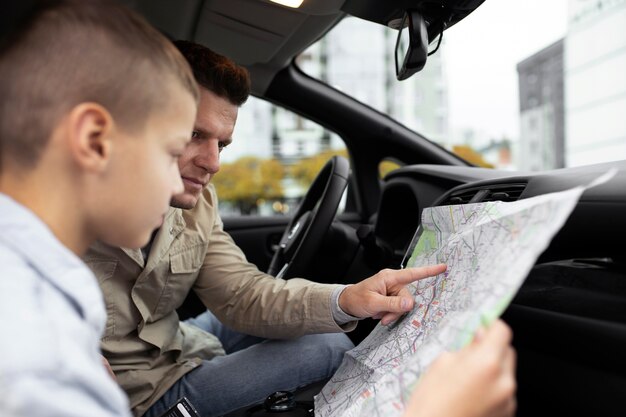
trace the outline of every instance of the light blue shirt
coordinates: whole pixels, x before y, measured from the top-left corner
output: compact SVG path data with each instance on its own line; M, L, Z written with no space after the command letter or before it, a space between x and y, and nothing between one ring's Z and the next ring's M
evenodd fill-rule
M0 192L0 417L31 416L44 417L91 417L130 416L127 398L104 368L100 355L99 342L105 323L106 314L103 300L96 278L77 256L60 243L45 224L30 211Z

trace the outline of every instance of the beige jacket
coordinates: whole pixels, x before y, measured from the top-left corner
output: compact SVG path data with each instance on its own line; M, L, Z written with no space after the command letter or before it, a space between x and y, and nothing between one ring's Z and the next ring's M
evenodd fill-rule
M119 249L97 243L86 253L85 260L97 276L105 298L108 316L102 348L116 375L118 382L128 394L134 414L140 416L178 380L205 360L225 353L216 337L192 326L180 323L176 310L192 288L206 306L226 325L243 332L267 338L293 338L304 334L343 331L333 320L329 298L335 286L314 283L302 279L278 280L261 272L246 260L243 254L223 228L218 212L214 187L208 186L194 210L170 209L162 226L156 236L145 264L140 250ZM353 322L345 330L354 328Z

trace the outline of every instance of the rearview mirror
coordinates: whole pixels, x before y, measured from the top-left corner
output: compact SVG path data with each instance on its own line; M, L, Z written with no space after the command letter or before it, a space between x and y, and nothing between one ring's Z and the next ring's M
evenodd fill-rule
M396 77L400 81L408 78L415 73L421 70L426 64L428 53L428 36L426 23L422 17L417 11L411 10L405 12L399 30L395 51Z

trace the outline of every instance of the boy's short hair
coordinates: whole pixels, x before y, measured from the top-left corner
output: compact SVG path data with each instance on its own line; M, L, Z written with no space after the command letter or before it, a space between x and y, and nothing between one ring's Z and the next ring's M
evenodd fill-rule
M225 98L234 105L239 106L245 103L250 93L250 79L248 71L243 67L238 65L229 58L219 54L204 46L196 43L184 40L179 40L174 42L176 46L187 60L191 66L195 77L199 85L221 97Z
M8 160L22 168L31 168L35 166L55 127L72 108L83 102L96 102L108 110L120 128L133 132L143 129L150 113L167 102L174 81L199 100L198 88L188 64L173 44L137 14L116 3L103 0L58 0L41 3L0 46L0 163L1 169Z

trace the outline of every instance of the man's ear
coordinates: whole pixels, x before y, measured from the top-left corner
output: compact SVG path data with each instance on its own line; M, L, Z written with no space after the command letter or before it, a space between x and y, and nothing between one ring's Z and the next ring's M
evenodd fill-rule
M69 145L74 161L80 166L88 170L97 171L103 170L109 162L113 145L112 140L112 133L114 129L114 123L111 115L106 108L96 103L82 103L73 108L69 116Z

